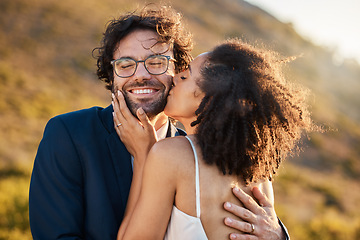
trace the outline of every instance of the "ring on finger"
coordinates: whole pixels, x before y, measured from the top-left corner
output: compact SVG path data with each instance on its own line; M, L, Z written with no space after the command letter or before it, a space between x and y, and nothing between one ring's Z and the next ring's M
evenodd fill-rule
M250 226L251 224L251 233L250 231L251 234L254 233L255 227L251 222Z
M122 125L121 123L120 123L115 126L118 127Z

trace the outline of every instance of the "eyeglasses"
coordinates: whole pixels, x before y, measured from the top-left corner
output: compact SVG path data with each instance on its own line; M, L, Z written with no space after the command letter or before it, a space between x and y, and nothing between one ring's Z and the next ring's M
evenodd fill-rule
M169 63L170 59L172 61L177 61L169 56L161 55L152 55L143 60L136 61L136 60L127 57L113 60L111 62L112 65L116 75L122 78L132 77L135 73L138 65L138 63L143 62L145 68L148 72L149 73L153 75L160 75L164 73L168 70Z

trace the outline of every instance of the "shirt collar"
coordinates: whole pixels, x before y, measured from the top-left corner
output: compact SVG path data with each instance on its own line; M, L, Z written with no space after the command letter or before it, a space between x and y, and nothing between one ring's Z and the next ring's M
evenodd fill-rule
M157 130L156 133L158 140L162 140L162 139L166 138L166 135L168 131L169 124L169 120L167 120L166 123Z

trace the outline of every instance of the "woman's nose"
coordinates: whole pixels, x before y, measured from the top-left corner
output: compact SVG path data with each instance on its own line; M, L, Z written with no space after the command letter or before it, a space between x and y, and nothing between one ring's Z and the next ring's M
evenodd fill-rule
M180 74L176 74L173 78L173 84L176 85L180 76L178 75Z

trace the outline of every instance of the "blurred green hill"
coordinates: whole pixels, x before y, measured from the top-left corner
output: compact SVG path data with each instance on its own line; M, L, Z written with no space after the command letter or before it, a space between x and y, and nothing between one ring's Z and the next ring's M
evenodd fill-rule
M303 84L312 90L311 104L314 120L329 131L310 135L310 140L304 139L302 153L286 161L274 183L277 213L289 229L292 239L298 240L307 239L360 239L360 209L356 206L360 200L360 97L358 93L360 89L360 64L351 59L339 60L331 50L315 45L297 34L290 23L283 23L260 9L240 0L189 0L177 1L168 1L183 14L189 28L193 32L196 45L193 54L195 55L208 50L221 41L230 37L238 37L280 52L284 56L300 56L285 69L288 79ZM91 53L92 49L98 46L107 21L125 11L133 11L139 2L140 9L144 4L138 1L115 0L80 0L76 1L66 0L59 1L49 0L0 0L0 198L0 239L31 239L28 223L28 188L33 161L46 122L55 115L96 105L107 106L110 102L109 94L95 76L96 62Z

